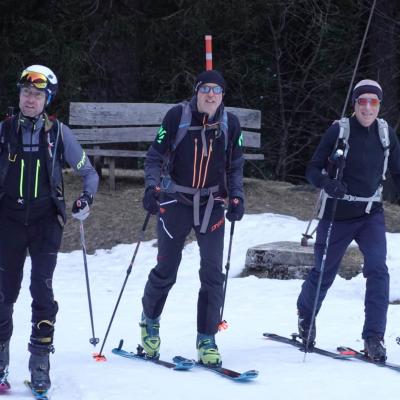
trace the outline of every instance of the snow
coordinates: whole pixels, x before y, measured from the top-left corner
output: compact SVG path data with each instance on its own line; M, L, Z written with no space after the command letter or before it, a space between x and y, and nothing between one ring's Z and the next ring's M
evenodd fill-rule
M229 399L316 399L393 400L399 398L399 373L357 361L342 361L311 354L303 361L303 354L293 347L263 339L262 332L270 332L286 335L297 330L296 301L302 281L298 280L280 281L253 277L237 278L244 266L246 252L249 247L263 243L285 240L299 241L307 223L284 215L260 214L246 216L235 228L229 283L224 317L228 320L230 328L216 336L225 367L242 371L256 368L261 373L254 382L244 383L233 382L201 369L183 372L174 371L149 363L117 357L110 350L117 346L120 339L124 339L124 349L133 351L140 339L138 323L141 310L141 298L148 273L154 265L156 257L155 240L141 244L104 349L108 362L96 363L92 357L93 350L99 351L101 343L95 348L88 342L91 336L82 251L60 254L53 284L60 309L57 319L55 341L56 352L51 357L52 399L116 400L127 399L199 400L224 398ZM194 241L185 247L176 285L171 291L161 320L162 358L169 361L176 354L195 359L196 305L199 286L198 273L199 258L197 245ZM349 281L338 277L328 294L317 320L317 342L320 347L333 350L339 345L362 348L360 336L363 322L363 301L365 281L361 275ZM108 250L98 250L88 258L96 335L102 340L126 275L136 244L123 244ZM27 399L29 395L22 382L28 377L28 354L26 350L30 332L30 312L29 277L26 273L19 299L15 308L14 329L11 345L10 381L13 387L11 399ZM400 234L388 234L388 265L391 275L391 300L400 299L400 255L396 250L400 242ZM389 362L400 363L400 348L394 340L400 333L400 305L390 305L386 338ZM224 264L229 240L229 223L226 228ZM25 267L26 272L30 270L29 258ZM75 233L79 235L79 224Z

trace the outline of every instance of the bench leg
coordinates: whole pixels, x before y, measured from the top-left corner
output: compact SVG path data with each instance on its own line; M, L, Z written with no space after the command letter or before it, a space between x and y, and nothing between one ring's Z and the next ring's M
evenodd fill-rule
M93 161L94 167L96 171L97 172L100 179L102 178L102 164L101 157L99 156L93 156ZM100 149L100 146L96 145L92 147L95 149Z
M109 182L110 190L114 191L116 190L115 177L115 159L111 157L109 159Z

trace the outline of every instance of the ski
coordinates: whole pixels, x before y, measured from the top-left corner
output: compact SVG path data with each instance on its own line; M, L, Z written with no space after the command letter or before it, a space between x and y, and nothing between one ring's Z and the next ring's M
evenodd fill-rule
M137 352L129 352L122 349L123 341L122 339L117 348L112 349L112 353L117 355L123 357L136 360L140 360L153 363L170 369L182 371L189 370L194 367L194 361L187 359L183 358L177 362L172 363L168 361L162 360L158 358L153 358L147 357L142 346L138 345Z
M305 352L305 347L303 343L299 339L298 341L299 335L296 333L292 334L290 338L271 333L264 333L263 336L268 339L282 343L291 345L298 348L301 351ZM313 346L308 348L308 353L314 353L336 359L347 360L351 358L351 356L344 354L333 352Z
M47 394L48 392L47 390L38 392L34 389L33 388L30 381L29 380L25 380L24 383L30 391L34 398L38 400L49 400L49 398Z
M384 362L376 361L367 357L363 352L355 350L349 347L341 346L340 346L336 349L340 352L339 353L356 359L362 361L379 366L380 367L384 367L400 372L400 364L395 364L385 361Z
M223 377L236 381L241 381L243 382L252 380L258 377L259 372L255 370L251 370L243 372L239 372L220 366L208 366L199 362L191 360L197 368L198 367L211 371ZM181 356L175 356L172 360L176 363L182 362L180 361L184 360L188 360Z

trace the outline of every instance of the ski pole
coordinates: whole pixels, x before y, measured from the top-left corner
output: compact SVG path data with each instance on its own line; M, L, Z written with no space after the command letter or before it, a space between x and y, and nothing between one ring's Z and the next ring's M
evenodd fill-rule
M316 313L320 291L325 268L327 253L329 246L330 239L334 222L338 200L337 198L334 198L332 204L332 210L331 217L329 225L325 242L324 250L321 262L320 269L314 301L312 314L306 342L304 351L305 351L303 362L305 361L309 346L311 337L311 333L313 329L315 322ZM344 154L343 150L339 149L336 152L336 159L339 163L335 179L340 181L342 178L344 166Z
M84 264L86 283L87 292L89 309L90 319L91 322L92 336L89 340L89 342L95 347L98 342L99 344L99 338L95 338L93 315L91 297L88 269L87 262L87 253L86 249L84 229L83 222L84 221L80 220L80 237L82 248Z
M309 231L314 217L317 213L317 209L318 210L322 195L322 190L321 190L317 199L314 206L309 222L306 229L305 233L302 234L301 245L302 246L306 248L308 244L308 240L313 238L313 234L315 233L316 229L315 227L311 233L309 233Z
M337 206L337 199L335 198L332 203L332 213L330 223L328 228L324 251L321 263L320 273L317 286L310 325L305 346L305 352L303 362L305 362L313 327L315 323L316 311L323 276L324 272L327 252L329 245L330 238L335 215ZM358 55L347 94L344 106L342 111L341 118L344 117L353 84L366 39L376 4L376 0L374 0L373 4L372 4L370 13ZM339 162L339 167L337 171L335 179L340 180L342 179L344 164L343 150L339 149L336 152L337 157L336 158Z
M228 328L228 324L226 320L223 320L223 315L225 302L229 271L230 267L230 261L232 245L234 230L235 225L235 221L231 221L230 234L229 245L228 249L227 262L225 266L226 273L225 276L224 286L223 297L223 301L221 311L220 323L218 325L218 330L224 330Z
M126 272L126 276L124 281L120 292L114 309L103 341L101 348L99 353L94 353L93 356L96 361L106 361L106 357L102 354L112 323L114 318L122 296L124 290L128 279L132 269L133 264L135 260L140 244L144 237L144 234L148 224L151 214L149 211L146 215L141 231L140 230L137 244L135 250L128 268Z
M342 111L341 118L343 118L345 114L350 95L353 85L355 77L361 57L362 52L364 47L369 28L376 4L376 0L372 3L370 14L359 51L359 52L353 72L351 81L348 90L344 105ZM306 233L302 234L301 245L303 246L307 246L307 240L312 238L312 236L316 229L315 227L314 231L310 234L308 234L308 231L312 222L312 216L305 232ZM316 211L322 194L321 190L320 196L316 203L314 208L313 215Z

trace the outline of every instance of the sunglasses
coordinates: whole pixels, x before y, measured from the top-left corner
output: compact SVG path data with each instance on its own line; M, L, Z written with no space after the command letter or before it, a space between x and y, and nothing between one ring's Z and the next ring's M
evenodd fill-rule
M21 84L28 83L26 84L31 84L37 88L38 89L44 89L47 87L48 83L46 76L40 73L27 71L27 72L22 75L20 81Z
M379 106L380 102L380 100L376 98L357 98L356 100L358 104L362 106L366 106L369 103L372 107L376 107Z
M210 86L204 85L199 87L199 92L205 94L207 94L211 92L211 91L216 95L222 94L223 92L223 88L220 86L216 86L212 87Z

